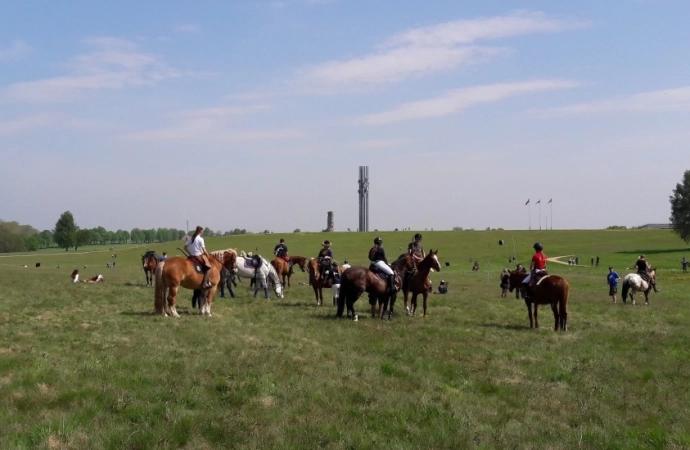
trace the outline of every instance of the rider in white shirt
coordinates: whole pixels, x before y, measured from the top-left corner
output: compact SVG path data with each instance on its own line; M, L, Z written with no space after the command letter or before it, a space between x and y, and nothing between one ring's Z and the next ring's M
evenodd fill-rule
M192 257L204 267L204 278L202 284L202 288L206 288L211 287L211 283L209 281L210 270L212 265L208 259L208 253L205 248L205 243L202 237L203 231L203 227L197 226L194 234L186 241L185 249L190 255Z

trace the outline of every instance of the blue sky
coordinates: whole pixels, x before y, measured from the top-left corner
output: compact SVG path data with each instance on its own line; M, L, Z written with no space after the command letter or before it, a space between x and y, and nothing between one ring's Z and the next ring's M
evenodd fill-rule
M560 2L537 1L283 0L213 2L149 1L0 2L0 218L51 229L62 212L70 209L81 227L184 227L186 221L220 230L243 228L253 231L319 230L325 227L326 211L334 210L336 229L357 228L357 166L370 166L370 228L528 228L527 198L531 199L532 228L540 226L537 200L542 199L541 222L552 211L545 203L553 197L554 228L594 228L668 221L668 196L690 166L690 51L689 2L636 0Z

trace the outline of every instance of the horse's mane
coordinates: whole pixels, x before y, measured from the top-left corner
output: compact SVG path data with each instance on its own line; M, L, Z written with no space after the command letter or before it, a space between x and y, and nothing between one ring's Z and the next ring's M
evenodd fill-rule
M223 262L224 255L226 252L229 253L233 254L237 257L237 253L236 249L229 248L227 249L214 251L209 254L214 257L216 259L221 262Z
M154 250L149 250L143 255L142 256L142 261L149 257L153 256L154 258L159 259L159 257Z

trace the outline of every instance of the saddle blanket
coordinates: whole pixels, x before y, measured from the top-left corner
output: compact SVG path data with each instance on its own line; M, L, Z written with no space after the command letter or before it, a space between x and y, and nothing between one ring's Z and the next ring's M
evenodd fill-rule
M253 259L245 258L244 263L244 267L249 268L257 268L261 267L262 262L259 262L259 265L255 265Z
M535 285L537 285L537 286L541 284L543 280L550 277L550 275L546 275L544 276L537 281Z

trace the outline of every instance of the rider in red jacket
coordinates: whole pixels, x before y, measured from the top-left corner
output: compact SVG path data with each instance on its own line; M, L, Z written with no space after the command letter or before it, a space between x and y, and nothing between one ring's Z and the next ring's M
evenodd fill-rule
M532 258L530 266L530 274L523 280L523 284L527 284L528 288L534 286L536 279L537 274L546 270L546 264L547 258L543 251L543 246L539 243L535 243L533 247L535 249L535 253Z

